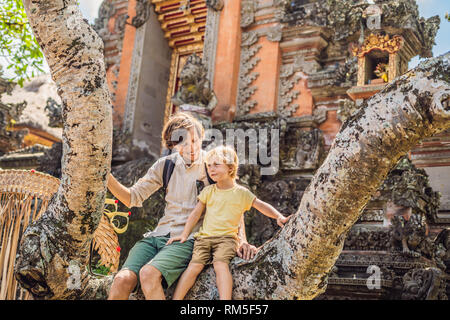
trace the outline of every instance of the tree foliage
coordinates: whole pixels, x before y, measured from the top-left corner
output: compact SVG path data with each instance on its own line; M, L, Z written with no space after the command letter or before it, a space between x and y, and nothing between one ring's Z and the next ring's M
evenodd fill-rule
M44 58L42 51L33 34L30 26L21 0L0 0L0 56L7 65L5 69L11 69L14 74L10 79L17 82L22 86L24 81L29 79L40 73L44 72L43 68Z

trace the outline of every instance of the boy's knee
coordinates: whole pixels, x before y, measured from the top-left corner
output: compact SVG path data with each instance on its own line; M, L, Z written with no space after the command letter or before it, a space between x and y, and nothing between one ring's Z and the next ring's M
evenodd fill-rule
M227 262L221 261L213 261L213 266L215 270L221 270L219 271L226 270L224 271L229 270L229 264Z
M203 270L204 266L203 264L197 263L190 263L188 267L192 272L198 274Z

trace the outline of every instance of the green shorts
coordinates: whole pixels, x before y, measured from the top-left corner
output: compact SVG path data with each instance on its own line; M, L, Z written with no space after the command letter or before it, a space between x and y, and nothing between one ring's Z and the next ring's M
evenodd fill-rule
M190 261L192 255L194 240L190 239L183 243L178 242L178 241L166 246L167 241L170 239L169 234L164 236L150 237L144 238L137 242L131 250L121 270L132 270L137 276L139 285L139 271L144 265L149 264L153 266L160 271L167 287L170 287L186 269Z

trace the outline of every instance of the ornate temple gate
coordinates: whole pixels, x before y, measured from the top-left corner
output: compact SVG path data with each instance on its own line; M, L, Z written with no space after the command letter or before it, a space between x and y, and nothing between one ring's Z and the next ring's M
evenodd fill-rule
M165 123L170 115L176 111L176 107L170 100L177 91L179 87L179 76L188 56L194 53L202 57L205 35L207 12L206 0L152 0L160 23L172 52L169 83L167 93L164 122Z

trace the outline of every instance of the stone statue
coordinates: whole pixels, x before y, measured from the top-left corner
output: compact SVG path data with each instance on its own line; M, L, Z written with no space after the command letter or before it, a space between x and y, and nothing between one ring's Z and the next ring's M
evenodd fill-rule
M284 163L284 167L288 169L313 169L317 168L319 164L323 146L323 138L320 130L316 129L306 132L301 132L299 135L295 150L290 149L288 159L289 160Z
M46 106L43 111L47 111L47 115L49 118L49 127L56 128L63 128L62 114L62 110L61 105L58 104L55 100L50 97L49 97L46 102Z
M191 114L196 118L201 121L205 129L211 128L211 113L217 104L217 99L215 94L210 85L210 82L207 78L207 69L203 64L201 58L195 54L192 54L187 60L180 74L180 81L181 83L179 91L172 97L172 103L179 106L180 110Z

